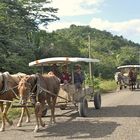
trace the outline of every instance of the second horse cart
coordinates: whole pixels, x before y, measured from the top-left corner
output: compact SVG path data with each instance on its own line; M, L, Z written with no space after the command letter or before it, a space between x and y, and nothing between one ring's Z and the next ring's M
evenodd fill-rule
M130 82L130 78L129 74L130 70L132 71L135 78L134 87L133 89L139 89L140 85L140 80L139 75L140 65L122 65L124 66L120 66L116 68L118 69L120 74L121 74L121 77L122 81L120 85L120 88L121 90L124 84L125 87L128 86L130 87L131 86ZM131 87L130 89L132 89Z

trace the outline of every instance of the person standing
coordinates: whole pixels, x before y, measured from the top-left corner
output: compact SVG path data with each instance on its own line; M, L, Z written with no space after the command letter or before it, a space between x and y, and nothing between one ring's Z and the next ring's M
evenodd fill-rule
M74 80L74 82L76 91L81 91L82 89L82 85L85 79L84 75L81 70L81 65L77 64L78 65L75 65Z

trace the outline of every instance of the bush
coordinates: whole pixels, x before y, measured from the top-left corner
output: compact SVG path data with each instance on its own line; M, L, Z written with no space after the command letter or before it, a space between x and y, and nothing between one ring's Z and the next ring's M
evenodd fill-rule
M116 90L117 89L117 85L115 81L113 80L106 80L99 78L97 78L93 76L91 80L89 74L85 74L85 84L91 86L95 87L94 88L94 90L99 90L104 93L112 92Z

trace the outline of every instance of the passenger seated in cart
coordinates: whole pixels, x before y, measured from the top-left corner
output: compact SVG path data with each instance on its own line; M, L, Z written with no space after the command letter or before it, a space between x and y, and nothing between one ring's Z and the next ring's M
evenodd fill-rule
M68 69L67 65L63 65L62 68L61 79L61 83L66 84L71 83L71 78L72 80L71 75L68 71Z
M55 64L53 64L51 68L51 70L55 76L57 76L60 80L61 78L61 74L59 70L57 65Z
M82 85L85 79L84 75L81 70L81 65L77 64L78 65L75 65L74 80L74 82L76 91L80 92L82 89Z

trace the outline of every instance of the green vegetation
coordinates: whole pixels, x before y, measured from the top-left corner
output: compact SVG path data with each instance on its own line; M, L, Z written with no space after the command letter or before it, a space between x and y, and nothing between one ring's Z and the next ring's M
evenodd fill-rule
M90 80L89 75L88 74L84 74L86 75L85 80L85 84L90 85L94 87L94 90L100 90L101 93L106 93L113 92L117 89L117 85L115 81L116 80L107 80L99 78L93 77L92 79L94 80Z
M21 112L21 108L11 108L13 109L9 109L8 116L8 117L10 120L18 118L20 118ZM30 115L31 114L33 114L34 110L33 108L29 108ZM1 112L0 111L0 116L1 116ZM26 116L26 114L23 115ZM1 117L0 118L1 121Z
M89 26L80 26L72 25L68 28L63 29L55 31L51 33L38 29L38 25L41 24L47 26L47 24L60 19L55 16L58 9L57 8L49 7L47 8L43 7L45 0L11 0L6 1L2 0L0 2L0 63L0 72L9 71L10 73L23 72L29 74L39 72L39 69L28 66L28 63L34 60L49 57L61 56L84 57L88 57L88 44L89 46L88 38L90 34L91 54L91 58L95 58L100 59L100 63L93 65L94 70L93 72L95 77L99 77L99 76L103 79L113 79L115 71L117 66L121 65L130 64L139 64L138 53L140 44L135 43L126 39L121 36L114 36L110 33L105 31L101 31L94 28L90 28ZM87 74L88 71L88 64L82 67ZM46 5L52 1L47 0ZM45 15L42 13L45 12Z
M99 86L102 93L106 93L113 92L117 89L117 85L115 81L113 80L101 80Z

